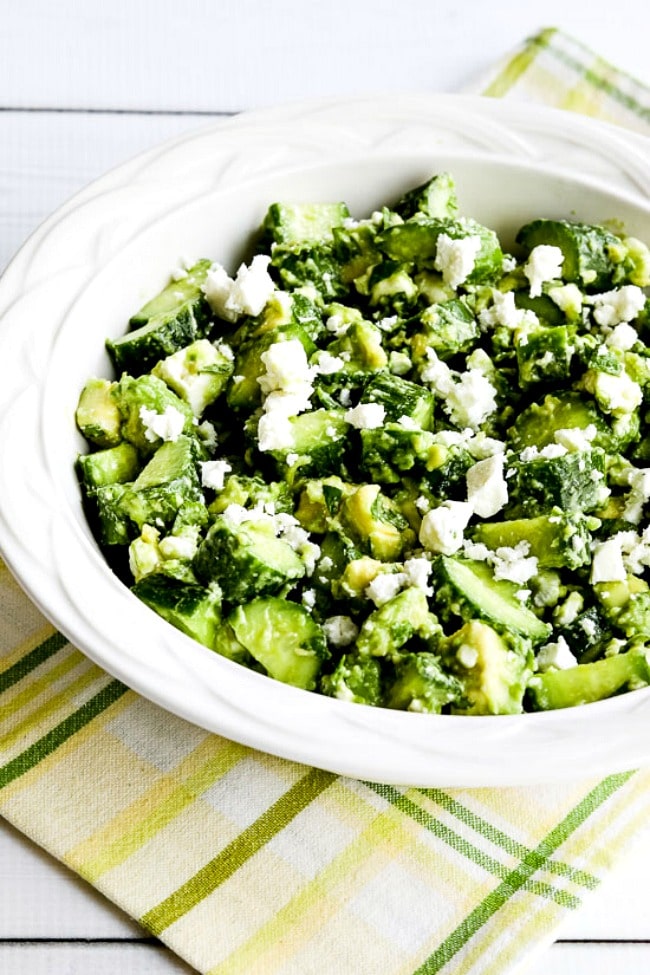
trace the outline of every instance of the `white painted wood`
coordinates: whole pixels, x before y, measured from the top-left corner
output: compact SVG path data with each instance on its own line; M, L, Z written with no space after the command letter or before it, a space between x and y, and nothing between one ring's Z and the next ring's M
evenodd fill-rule
M568 4L563 0L545 0L543 6L507 0L494 4L478 0L351 0L307 4L302 0L185 0L181 3L138 0L61 0L49 4L39 0L23 0L19 3L4 3L0 35L1 101L7 106L198 110L234 110L302 97L420 88L449 91L458 89L529 35L548 25L559 25L633 73L649 78L646 31L638 28L647 23L645 0L618 0L614 9L608 0L590 0L587 16L581 4Z
M141 975L192 975L195 971L165 949L156 945L142 944L80 944L66 945L0 944L0 971L5 975L89 975L113 975L117 972ZM634 944L620 945L574 945L561 944L553 946L521 971L521 975L612 975L646 975L650 967L650 946ZM339 975L356 975L348 972Z
M30 841L0 818L0 939L87 938L138 938L144 936L141 928L91 886Z
M5 975L90 975L110 975L134 973L138 975L196 975L196 970L191 968L162 946L147 944L84 944L60 945L0 944L0 971Z

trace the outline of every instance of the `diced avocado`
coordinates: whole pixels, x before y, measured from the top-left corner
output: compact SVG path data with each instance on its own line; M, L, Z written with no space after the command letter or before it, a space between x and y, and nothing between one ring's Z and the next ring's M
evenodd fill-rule
M162 415L169 407L184 416L183 434L191 434L194 429L192 409L182 400L158 377L150 374L134 377L124 374L117 385L117 393L120 412L122 416L122 437L144 453L151 453L163 442L148 429L141 411L149 411Z
M354 281L355 286L360 293L368 296L370 305L375 309L380 309L386 314L396 314L405 315L412 309L418 297L418 289L410 273L411 269L410 265L398 261L388 260L383 260L368 269L367 273Z
M237 524L219 515L212 524L199 548L193 564L194 569L199 579L207 583L215 581L221 586L225 600L230 603L243 603L257 596L278 593L283 586L304 576L305 566L299 557L287 542L275 537L274 530L264 522L252 520Z
M395 561L414 539L407 522L390 499L381 492L378 484L365 484L360 486L344 500L341 510L341 522L349 529L351 536L375 558L384 561Z
M211 264L210 260L202 260L192 267L185 277L172 282L157 296L141 308L130 320L131 330L124 335L105 343L117 373L128 372L133 375L139 375L148 371L161 359L172 354L205 334L211 323L212 315L209 305L201 289Z
M532 677L529 683L529 692L534 707L539 710L549 710L576 706L608 698L625 689L635 689L650 684L650 672L645 650L632 650L566 669L550 670Z
M610 284L615 267L608 250L620 243L616 237L604 228L599 226L563 220L537 219L523 226L518 232L516 240L528 255L535 246L548 245L559 247L563 254L562 277L567 282L578 282L581 286L598 291Z
M228 619L236 638L274 679L305 689L313 690L322 664L327 657L327 647L322 629L302 606L277 597L257 598L234 609Z
M357 641L357 650L360 656L386 657L391 658L416 634L425 638L437 635L440 631L436 618L429 610L426 596L422 590L414 587L409 587L396 595L371 613L362 625Z
M455 217L458 210L458 203L454 179L449 173L443 172L433 176L431 179L409 191L399 200L394 209L402 218L406 220L421 212L427 217L443 219Z
M445 659L462 684L462 695L468 703L456 705L452 708L454 713L481 715L492 714L516 714L522 712L524 695L532 670L532 657L529 644L525 641L505 637L491 626L479 620L471 620L448 639L445 654Z
M206 408L216 400L225 388L234 368L232 352L229 357L223 350L206 339L199 339L157 363L152 370L154 375L161 379L183 400L190 406L195 416L200 417Z
M479 335L479 329L475 318L465 302L459 299L452 299L429 305L419 316L420 328L412 336L410 340L414 362L419 363L426 362L428 348L433 348L440 358L444 360L459 353L471 350L474 346Z
M566 513L590 512L601 505L610 492L605 486L605 452L598 448L565 453L556 457L537 457L515 465L517 492L520 507L525 514L549 513L556 506Z
M584 518L580 515L567 515L559 509L538 517L479 523L473 531L474 540L483 543L494 551L502 547L515 548L520 542L528 542L528 555L537 558L539 568L560 568L565 567L573 569L589 564L591 560L591 536Z
M115 446L121 442L121 416L116 395L117 384L104 379L92 378L85 385L80 396L75 414L77 426L86 439L101 448L107 448Z
M331 343L328 348L330 354L344 358L344 372L354 378L357 374L362 381L364 374L384 369L388 366L388 358L382 344L382 334L378 327L370 322L364 320L353 322L342 337Z
M188 437L180 437L177 441L163 443L155 453L133 483L129 485L120 503L121 508L131 521L141 529L145 523L159 527L172 524L180 508L188 501L200 501L202 496L194 456L194 445Z
M338 476L333 475L327 478L308 480L301 491L295 513L296 518L306 530L323 534L331 530L343 499L350 489Z
M282 244L301 244L331 240L333 228L340 226L350 215L345 203L273 203L269 208L262 224L262 232L265 239Z
M218 590L207 589L201 586L183 582L160 573L153 573L144 577L132 587L132 592L162 617L184 633L210 648L214 647L216 633L220 618L220 601Z
M98 487L116 483L123 483L134 480L139 470L138 451L129 442L123 442L115 446L78 457L78 466L85 489L88 494L92 494Z
M484 620L502 632L512 631L536 643L546 640L550 632L550 626L542 621L517 598L518 585L505 580L495 580L493 571L486 563L463 560L455 557L439 556L433 565L438 578L437 595L437 605L446 608L446 615L452 618L458 616L469 622L475 619Z
M424 713L439 714L443 708L452 703L460 703L463 699L463 688L461 682L441 666L440 657L427 651L402 655L396 665L396 677L390 688L386 703L389 708Z
M363 403L376 403L384 406L386 422L399 422L404 416L423 431L430 429L433 417L434 397L430 390L423 386L394 375L382 372L372 375L365 384L361 399Z
M324 694L341 700L374 706L382 705L382 676L380 662L374 658L362 657L355 653L343 654L333 673L323 676L321 680L321 690Z

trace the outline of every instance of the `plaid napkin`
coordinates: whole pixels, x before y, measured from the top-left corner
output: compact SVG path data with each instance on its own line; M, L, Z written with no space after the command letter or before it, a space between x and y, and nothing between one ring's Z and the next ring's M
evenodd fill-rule
M507 975L555 938L558 924L594 888L628 842L644 827L650 815L650 771L624 772L606 778L538 788L457 790L398 788L355 781L262 754L203 731L159 709L101 671L51 627L0 566L0 812L17 827L90 882L200 971L217 975L429 975ZM481 90L486 94L542 101L650 131L650 91L556 30L545 30L496 68Z

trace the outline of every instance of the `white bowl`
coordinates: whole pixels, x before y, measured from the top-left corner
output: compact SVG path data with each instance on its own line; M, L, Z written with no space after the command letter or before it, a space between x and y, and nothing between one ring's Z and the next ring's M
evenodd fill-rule
M431 716L363 707L295 689L245 669L185 637L140 603L109 570L83 516L73 460L84 447L73 420L78 394L89 375L111 375L103 341L124 331L129 315L164 284L182 254L236 264L270 201L343 199L360 216L442 169L453 172L463 212L496 229L507 247L519 225L535 217L572 217L590 222L618 219L628 232L650 241L650 142L621 130L550 109L464 96L402 95L294 105L236 117L162 146L102 177L62 207L27 242L0 280L0 457L0 550L9 567L42 611L71 641L107 671L149 699L204 728L271 753L347 775L388 783L428 786L510 785L620 771L650 760L650 688L571 710L500 717Z

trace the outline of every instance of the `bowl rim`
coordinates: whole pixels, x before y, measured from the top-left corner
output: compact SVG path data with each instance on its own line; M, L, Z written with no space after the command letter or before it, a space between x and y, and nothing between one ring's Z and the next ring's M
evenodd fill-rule
M629 203L650 217L650 151L650 140L599 122L563 112L471 96L418 94L295 102L219 120L147 150L89 184L55 212L25 242L0 279L0 354L19 351L17 375L0 396L0 443L11 458L18 457L25 422L37 445L37 454L13 473L6 463L0 473L0 552L11 572L46 617L93 661L142 695L192 723L255 748L345 775L400 785L445 786L511 785L572 777L577 767L594 775L630 768L650 758L650 722L650 688L563 712L481 717L423 715L357 706L281 684L216 655L158 618L115 577L88 534L66 510L46 432L52 421L52 374L44 357L37 359L15 333L33 296L50 281L47 264L63 237L80 222L91 242L90 218L103 214L116 194L150 185L155 189L171 178L176 154L207 153L207 147L227 143L243 153L294 139L297 124L321 145L333 126L351 136L352 124L364 115L376 139L386 138L400 111L417 127L426 124L468 124L479 142L492 140L493 149L446 148L448 154L554 175ZM525 154L532 134L534 151L548 139L562 145L567 136L601 148L600 161L617 167L625 157L624 178L633 184L612 189L605 177L578 172L575 166ZM98 625L110 626L110 614L118 606L162 651L163 679L124 653ZM84 597L98 584L109 594L109 606L95 618L75 597L75 564L87 572ZM36 526L47 536L47 545L34 554L35 531L26 526L25 490L39 509ZM330 154L326 163L293 162L300 170L365 158L352 138L353 148ZM226 192L267 177L266 171L232 177L213 192ZM59 286L63 326L88 282L82 273L79 295L71 302L64 283ZM567 759L567 736L597 741L601 753L583 748ZM515 746L517 767L494 760L497 745L504 755ZM510 153L522 144L522 158L507 158L498 137L504 138ZM415 151L393 150L396 158ZM35 493L33 477L44 480ZM235 688L241 698L228 697Z

